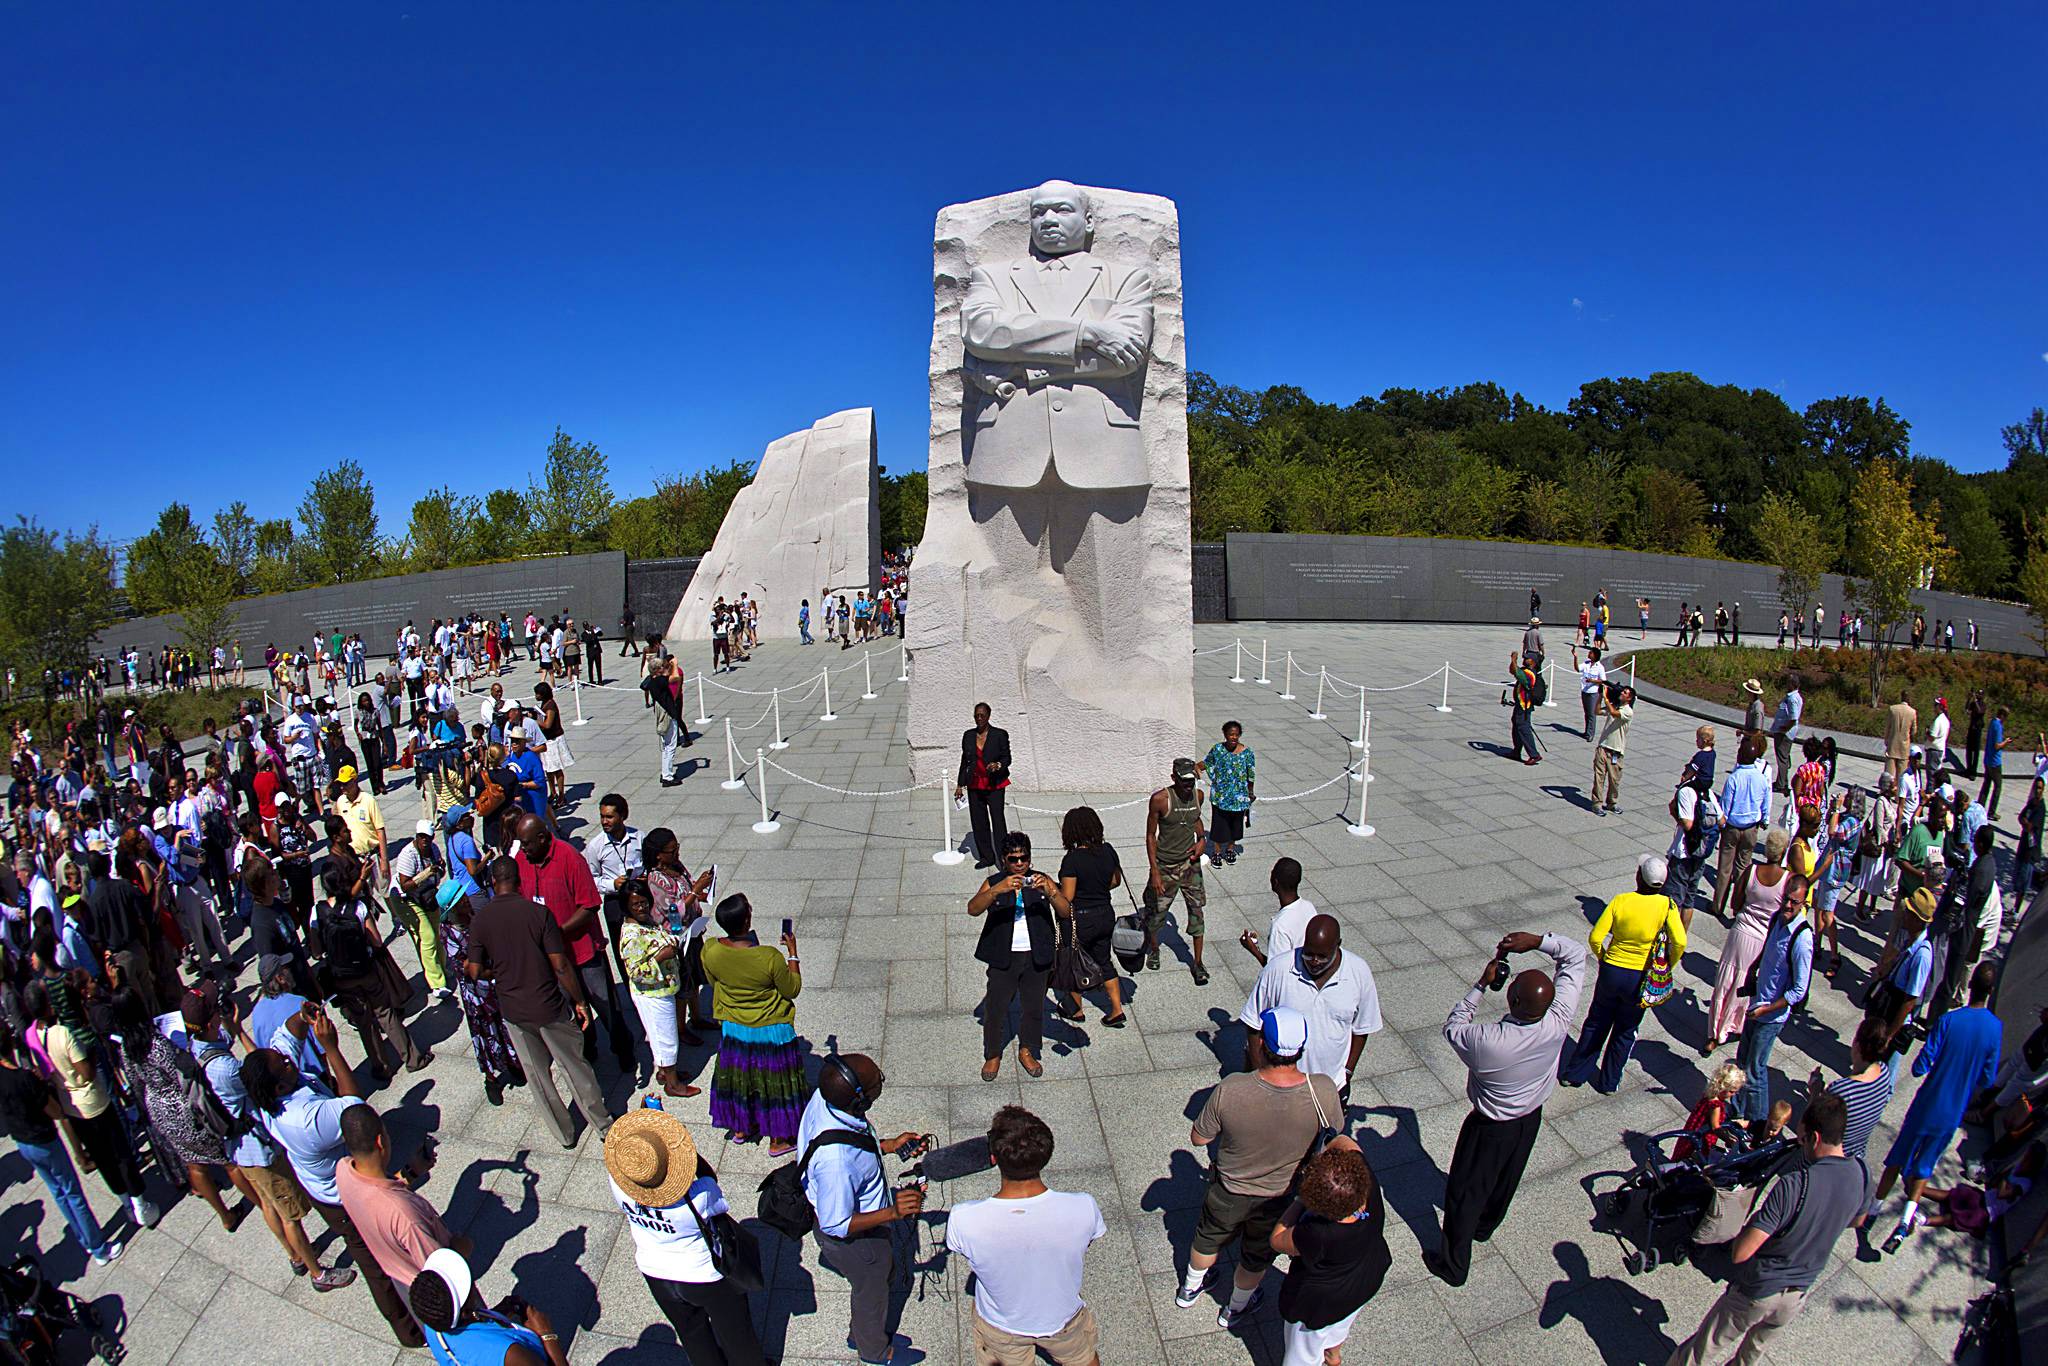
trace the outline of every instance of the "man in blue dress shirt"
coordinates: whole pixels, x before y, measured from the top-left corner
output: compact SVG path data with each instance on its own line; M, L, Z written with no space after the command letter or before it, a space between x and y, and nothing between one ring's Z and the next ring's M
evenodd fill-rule
M1736 756L1736 765L1725 781L1720 798L1724 822L1713 909L1717 916L1724 914L1732 897L1732 891L1750 866L1757 839L1770 818L1771 794L1760 763L1765 747L1761 734L1749 731L1742 736Z

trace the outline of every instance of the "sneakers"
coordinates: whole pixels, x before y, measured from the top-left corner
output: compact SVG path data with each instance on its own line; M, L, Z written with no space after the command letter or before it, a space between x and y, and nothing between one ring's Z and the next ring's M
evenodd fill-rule
M1147 970L1156 971L1160 969L1160 955L1156 947L1147 951L1145 963Z
M101 1248L91 1253L92 1260L98 1265L103 1266L109 1265L120 1259L125 1249L124 1243L118 1239L108 1239Z
M316 1292L324 1293L345 1287L353 1283L358 1273L352 1268L336 1267L321 1267L311 1275L311 1284Z
M1241 1308L1233 1309L1227 1304L1220 1308L1217 1317L1218 1327L1228 1330L1234 1330L1240 1325L1250 1320L1260 1308L1265 1297L1265 1288L1261 1284Z
M1888 1254L1895 1253L1925 1218L1917 1201L1910 1201L1896 1228L1883 1244L1883 1253Z
M1192 1307L1199 1302L1213 1285L1217 1277L1217 1267L1211 1266L1204 1274L1200 1282L1191 1289L1185 1281L1177 1288L1175 1296L1176 1306L1184 1309Z
M161 1217L161 1213L157 1207L146 1198L141 1196L129 1196L128 1201L129 1212L139 1227L154 1228Z
M1194 984L1198 986L1206 986L1209 982L1210 976L1206 969L1199 963L1191 964L1191 974Z

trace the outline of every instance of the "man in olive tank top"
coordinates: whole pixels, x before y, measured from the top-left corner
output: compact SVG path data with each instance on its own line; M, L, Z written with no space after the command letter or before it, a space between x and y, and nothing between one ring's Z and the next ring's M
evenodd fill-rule
M1172 762L1172 785L1154 792L1148 805L1146 841L1150 869L1143 903L1147 945L1147 968L1159 968L1159 936L1174 898L1179 894L1185 907L1184 931L1191 945L1191 974L1196 985L1206 985L1209 978L1202 961L1205 922L1203 910L1206 900L1200 857L1205 837L1202 796L1196 789L1197 764L1183 757Z

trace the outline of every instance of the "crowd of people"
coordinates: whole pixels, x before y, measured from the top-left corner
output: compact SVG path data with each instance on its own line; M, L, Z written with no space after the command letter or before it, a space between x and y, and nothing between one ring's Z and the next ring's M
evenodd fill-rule
M230 1231L257 1212L294 1271L323 1294L361 1282L396 1340L458 1365L566 1361L550 1320L516 1295L489 1303L423 1186L434 1145L385 1122L365 1093L433 1059L415 1036L419 1011L453 1008L489 1105L520 1089L564 1149L593 1129L649 1291L697 1366L764 1360L746 1297L764 1286L757 1232L729 1200L689 1124L660 1104L709 1092L707 1128L784 1159L753 1212L778 1232L816 1238L824 1265L848 1283L849 1348L866 1363L899 1359L889 1288L905 1257L891 1229L923 1218L924 1187L882 1160L937 1162L930 1135L881 1135L871 1118L888 1080L871 1057L826 1051L813 1075L798 1020L804 968L792 922L770 929L706 861L691 869L675 829L635 827L624 795L600 797L597 826L578 842L562 832L568 750L551 683L597 661L595 632L528 616L533 704L504 697L504 615L400 633L395 667L365 678L348 725L325 697L295 690L281 722L250 712L196 741L97 748L82 734L49 755L18 729L0 903L0 1124L38 1172L77 1243L103 1263L157 1219L165 1188L197 1196ZM1673 1001L1700 910L1729 926L1704 997L1701 1049L1712 1070L1688 1125L1693 1152L1781 1150L1729 1233L1730 1285L1673 1361L1751 1360L1798 1309L1845 1230L1890 1216L1888 1248L1931 1227L1980 1232L2007 1211L2044 1161L2030 1118L2048 1098L2048 1026L2008 1058L1991 1011L2008 924L2039 897L2045 754L2037 754L2008 877L1998 870L1996 816L2004 711L1984 706L1985 786L1974 798L1952 778L1945 711L1924 729L1903 698L1892 708L1886 770L1874 793L1836 782L1833 751L1804 731L1796 679L1767 724L1758 698L1725 774L1711 726L1672 789L1670 846L1647 854L1583 939L1518 931L1502 938L1443 1022L1472 1104L1453 1146L1429 1272L1454 1288L1507 1219L1554 1086L1621 1089L1644 1015ZM1258 1313L1276 1257L1289 1259L1276 1293L1289 1366L1332 1366L1391 1265L1379 1180L1350 1132L1351 1079L1383 1016L1371 963L1303 893L1302 863L1282 854L1267 869L1273 920L1239 940L1259 970L1242 1008L1244 1066L1190 1102L1190 1145L1209 1154L1200 1216L1181 1250L1180 1307L1215 1299L1225 1329ZM1045 1076L1044 1013L1124 1027L1130 974L1158 969L1169 944L1204 987L1205 879L1237 864L1259 795L1257 758L1238 720L1201 757L1175 760L1147 802L1142 867L1118 852L1091 806L1065 812L1056 871L1006 819L1010 740L985 703L962 736L956 795L968 808L979 880L962 907L978 923L984 1082L1011 1057L1028 1078ZM973 1159L1000 1178L994 1196L953 1206L944 1241L974 1271L973 1352L984 1362L1098 1362L1099 1325L1082 1296L1085 1248L1105 1230L1092 1197L1046 1186L1056 1134L1036 1113L1000 1107ZM1597 810L1617 810L1635 698L1600 669L1605 602L1577 653ZM1774 1080L1771 1053L1787 1028L1818 1032L1810 1000L1826 988L1850 993L1862 1015L1840 1076ZM665 725L663 781L687 735L680 664L649 642L642 689ZM1512 661L1518 748L1540 694L1540 619ZM1969 1183L1931 1184L1965 1124L1991 1131L1985 1169ZM1866 1147L1908 1071L1920 1087L1881 1164ZM387 829L379 798L409 772L422 814L409 830ZM82 1167L123 1203L125 1228L102 1227L79 1191ZM1872 962L1843 952L1838 916L1883 932ZM651 1094L639 1108L612 1110L602 1062ZM467 719L455 694L471 646L488 682ZM731 645L749 649L758 602L725 609ZM348 1253L323 1265L303 1222L315 1214ZM402 932L420 968L416 980L390 951ZM716 1062L691 1075L683 1050L709 1048Z

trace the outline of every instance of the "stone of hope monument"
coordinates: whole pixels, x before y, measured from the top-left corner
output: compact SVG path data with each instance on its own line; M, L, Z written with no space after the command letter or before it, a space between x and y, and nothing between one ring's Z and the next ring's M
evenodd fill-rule
M1012 739L1014 781L1025 790L1145 791L1165 783L1172 758L1195 753L1185 349L1177 210L1167 198L1050 182L1035 188L944 208L935 229L928 516L911 570L909 738L915 779L952 778L973 704L985 700Z

